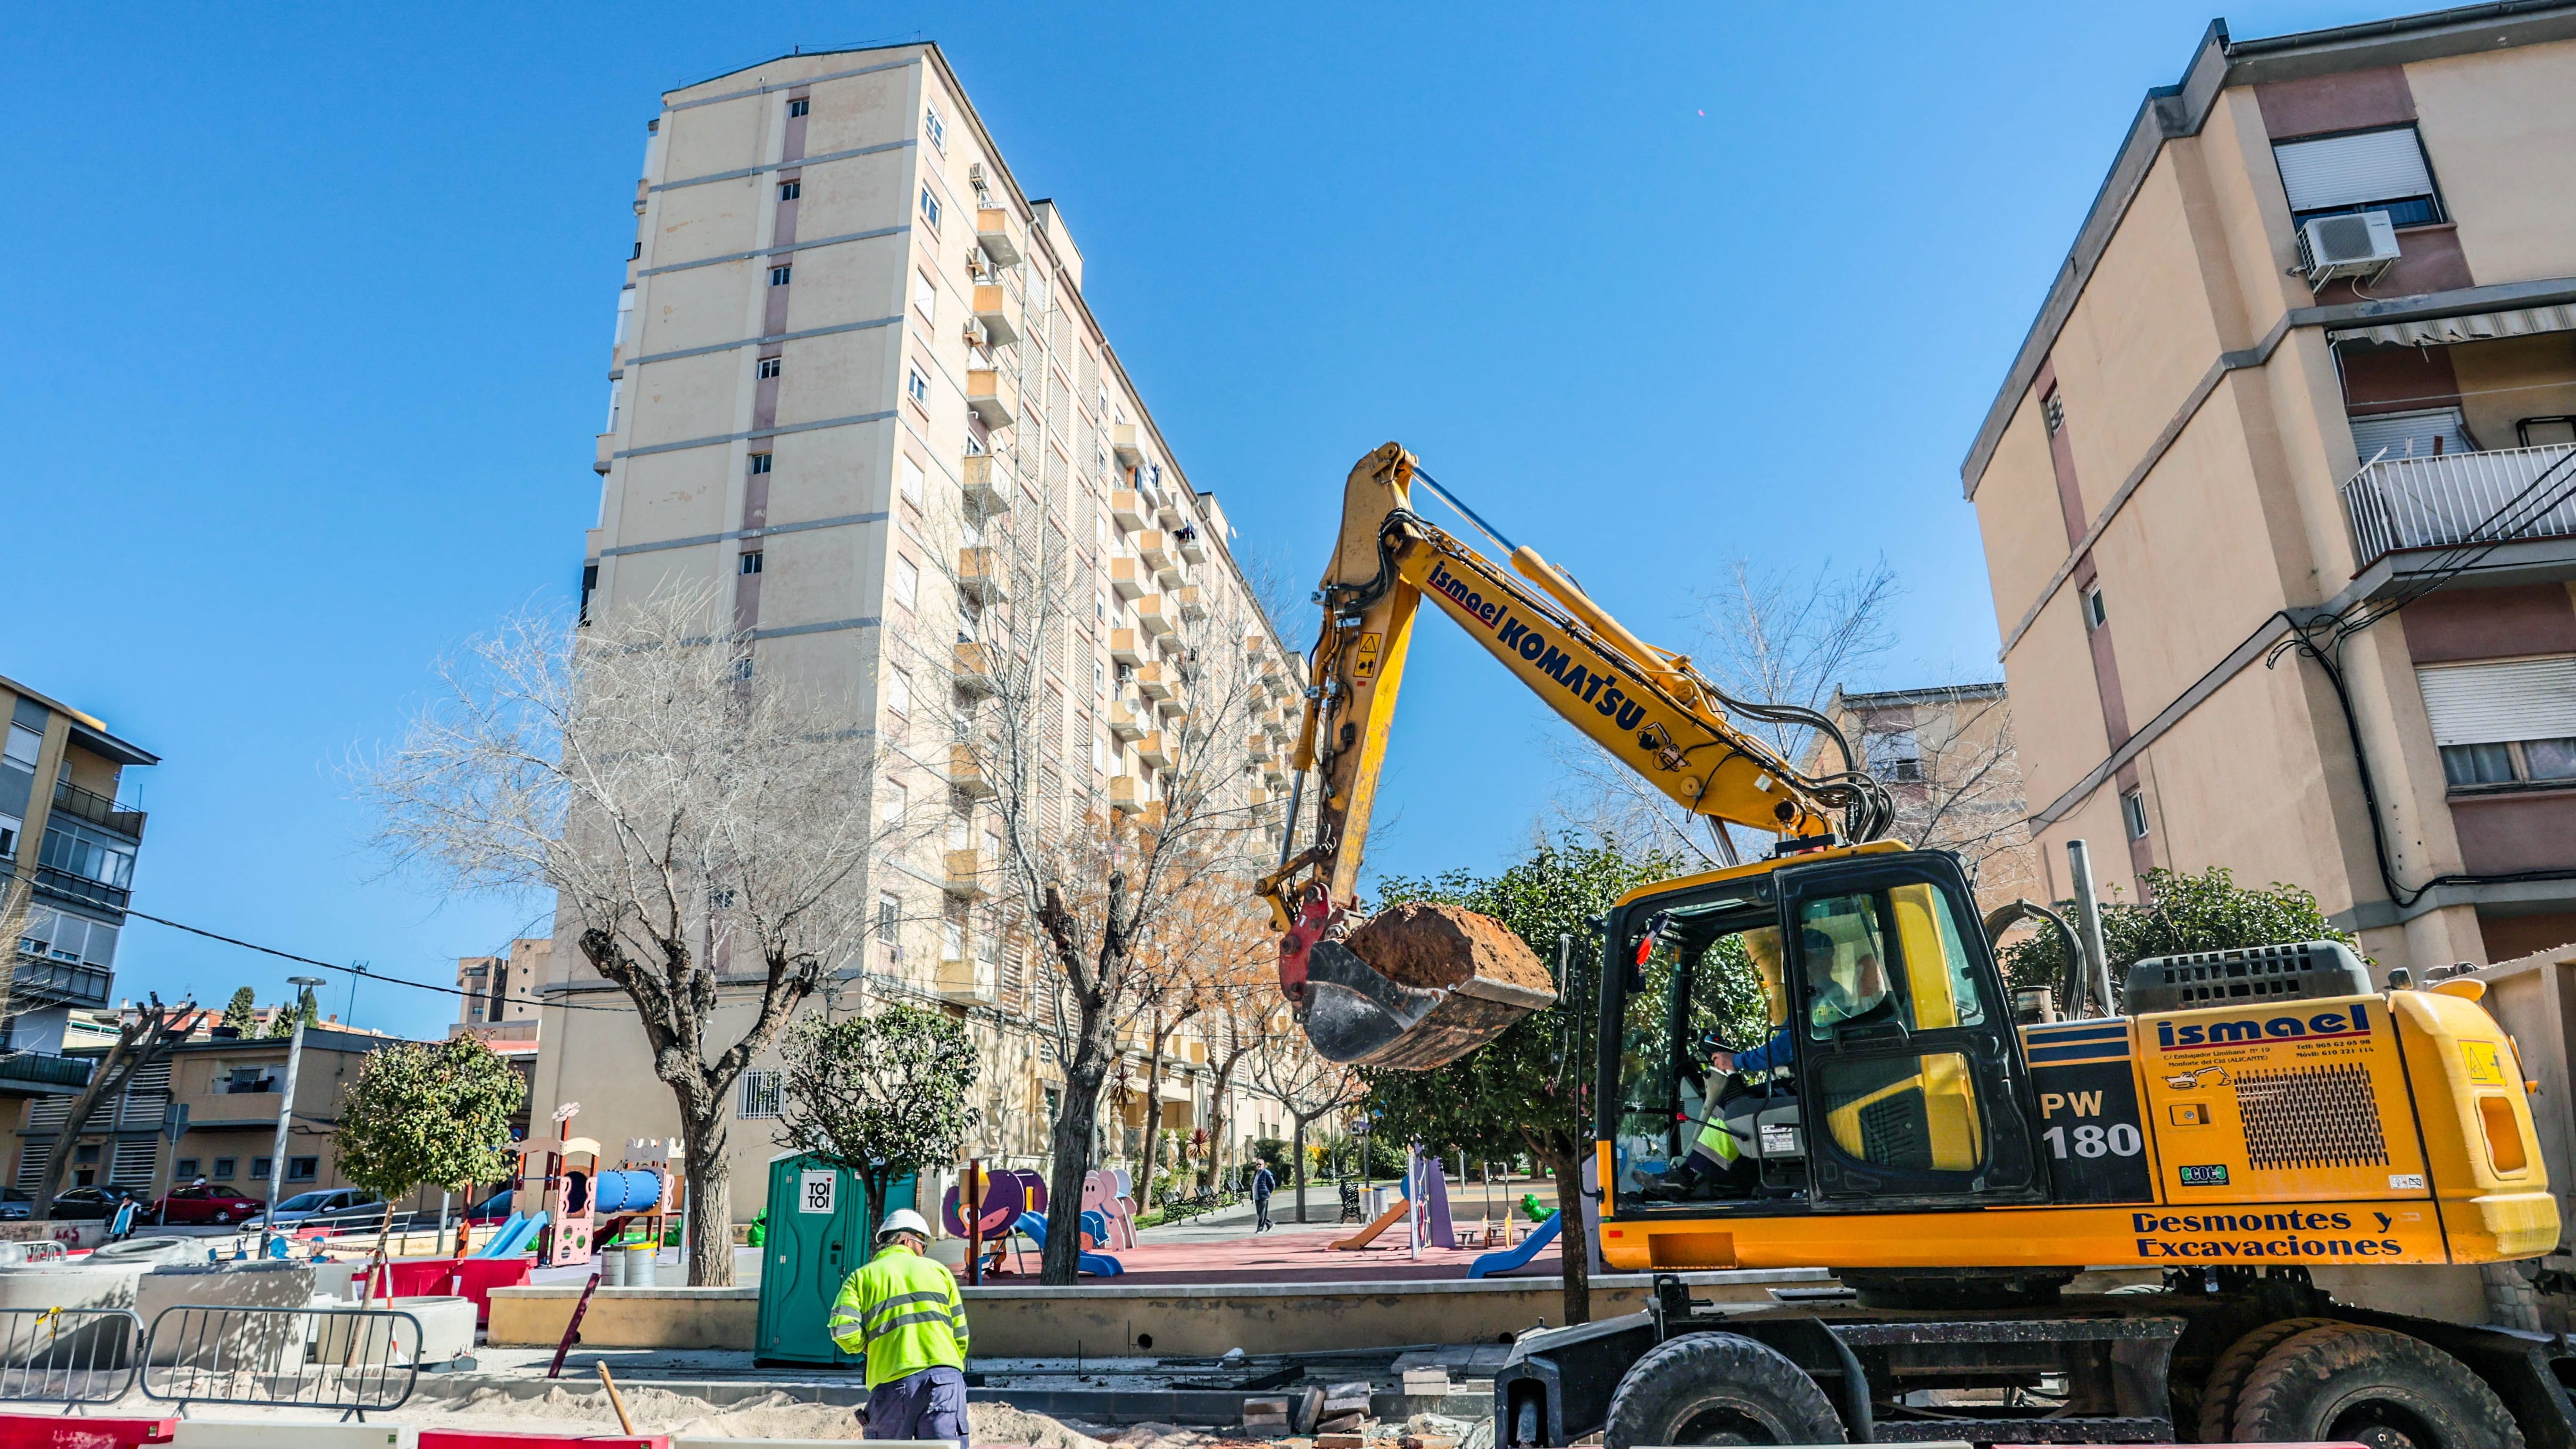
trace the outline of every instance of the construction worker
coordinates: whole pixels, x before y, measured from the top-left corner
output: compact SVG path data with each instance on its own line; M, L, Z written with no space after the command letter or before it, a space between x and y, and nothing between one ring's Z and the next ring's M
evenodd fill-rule
M845 1280L828 1321L829 1333L844 1352L863 1355L870 1398L862 1414L866 1439L953 1440L968 1449L968 1410L963 1369L969 1338L966 1316L954 1275L923 1255L929 1239L929 1225L918 1212L900 1208L888 1214L877 1231L874 1257Z

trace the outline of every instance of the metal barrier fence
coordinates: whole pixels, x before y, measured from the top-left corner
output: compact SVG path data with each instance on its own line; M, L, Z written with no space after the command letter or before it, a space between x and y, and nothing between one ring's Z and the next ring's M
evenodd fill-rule
M417 1384L423 1328L410 1312L354 1308L279 1308L175 1305L154 1319L141 1356L141 1382L146 1396L164 1401L336 1409L348 1416L397 1408L411 1396Z
M0 1402L104 1403L121 1397L134 1383L140 1326L133 1311L121 1309L0 1309Z

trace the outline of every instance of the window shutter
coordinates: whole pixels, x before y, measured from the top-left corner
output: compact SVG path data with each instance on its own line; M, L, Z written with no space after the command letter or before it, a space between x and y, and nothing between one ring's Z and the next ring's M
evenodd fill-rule
M113 1185L148 1185L152 1182L159 1145L158 1138L147 1138L118 1140L114 1146L108 1180Z
M2349 418L2360 461L2367 464L2384 451L2388 459L2452 454L2478 451L2466 431L2462 409L2445 408Z
M2292 211L2300 212L2431 195L2433 188L2416 130L2411 127L2279 144L2274 151Z
M2419 667L2416 674L2438 746L2576 737L2576 655L2545 658Z

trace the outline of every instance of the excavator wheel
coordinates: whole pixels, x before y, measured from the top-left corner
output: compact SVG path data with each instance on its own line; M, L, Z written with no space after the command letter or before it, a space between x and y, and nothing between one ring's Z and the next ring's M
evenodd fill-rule
M2313 1329L2340 1325L2340 1320L2314 1317L2281 1319L2260 1326L2242 1336L2221 1353L2202 1386L2196 1427L2198 1443L2223 1443L2228 1441L2236 1409L2245 1381L2265 1355L2288 1338Z
M2371 1449L2525 1449L2525 1439L2503 1401L2467 1365L2423 1340L2389 1330L2339 1323L2307 1330L2278 1343L2255 1367L2238 1396L2231 1432L2238 1441L2285 1443L2331 1441L2360 1443Z
M1804 1445L1846 1442L1846 1428L1822 1389L1789 1358L1765 1344L1734 1334L1707 1332L1674 1337L1640 1357L1621 1379L1613 1395L1602 1437L1606 1449L1680 1445Z

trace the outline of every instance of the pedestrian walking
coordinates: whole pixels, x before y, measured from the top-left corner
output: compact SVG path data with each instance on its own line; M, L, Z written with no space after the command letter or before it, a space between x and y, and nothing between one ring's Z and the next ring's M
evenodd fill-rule
M888 1214L877 1233L875 1256L845 1280L828 1321L829 1333L845 1353L864 1354L869 1400L861 1414L865 1439L954 1440L961 1449L969 1449L967 1397L963 1369L969 1341L968 1324L956 1281L950 1270L924 1257L930 1226L915 1210L900 1209Z
M1256 1210L1256 1232L1265 1232L1273 1228L1269 1205L1272 1194L1275 1189L1275 1180L1266 1163L1259 1163L1251 1183L1251 1194Z

